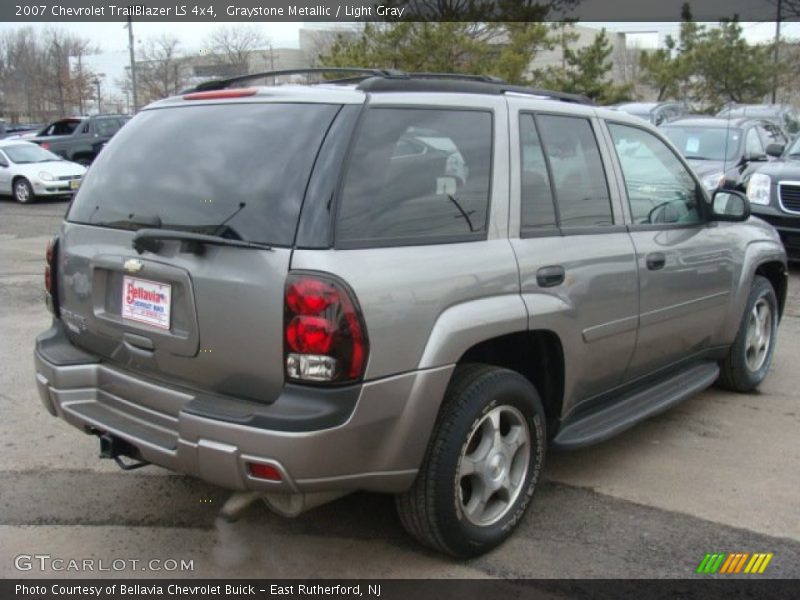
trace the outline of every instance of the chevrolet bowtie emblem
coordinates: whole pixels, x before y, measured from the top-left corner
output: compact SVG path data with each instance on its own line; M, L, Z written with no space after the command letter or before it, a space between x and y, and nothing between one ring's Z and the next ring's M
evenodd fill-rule
M130 259L125 261L123 267L127 272L132 273L137 273L141 271L144 265L142 261L135 259Z

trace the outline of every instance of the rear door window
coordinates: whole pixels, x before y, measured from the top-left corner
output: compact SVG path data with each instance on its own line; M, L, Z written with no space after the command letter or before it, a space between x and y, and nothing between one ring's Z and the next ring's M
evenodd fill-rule
M268 244L288 246L293 243L300 208L312 166L323 139L340 107L326 104L250 103L208 105L190 105L142 111L115 136L113 141L100 153L87 174L68 215L70 221L112 228L131 229L157 226Z
M523 233L557 228L557 221L551 186L546 162L533 115L529 114L521 114L520 120L521 172L521 226Z
M336 245L341 247L406 245L484 239L486 235L492 165L492 114L486 111L408 108L371 108L364 117L351 156L340 195L336 232Z
M97 133L101 136L112 136L120 127L119 123L117 119L100 119L96 121L96 129Z
M548 115L537 115L536 120L546 156L549 163L558 211L560 228L605 226L614 224L609 192L599 149L589 120L585 118Z

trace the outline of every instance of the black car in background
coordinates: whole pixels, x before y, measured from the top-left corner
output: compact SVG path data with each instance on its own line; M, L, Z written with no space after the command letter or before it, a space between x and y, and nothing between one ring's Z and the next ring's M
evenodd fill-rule
M746 118L766 120L778 126L789 136L793 136L800 132L800 115L792 105L786 104L739 104L728 106L717 113L715 117L724 118Z
M632 102L628 103L617 104L609 107L641 118L657 126L669 122L687 114L687 108L685 104L678 102Z
M778 160L761 166L750 177L747 187L747 195L750 201L752 213L773 225L779 232L790 260L800 261L800 138L796 138Z
M663 132L685 157L700 177L706 190L712 191L720 187L745 191L749 176L760 167L782 154L788 141L781 129L769 121L746 118L687 117L660 126Z
M35 136L26 139L68 160L87 166L91 163L102 148L111 138L131 117L124 115L95 115L88 117L75 117L62 119L50 123Z

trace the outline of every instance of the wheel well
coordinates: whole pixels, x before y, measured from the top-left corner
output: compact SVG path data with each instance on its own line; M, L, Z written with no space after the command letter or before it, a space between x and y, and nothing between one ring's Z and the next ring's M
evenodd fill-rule
M462 355L459 364L468 363L484 363L513 370L525 376L536 388L541 398L548 422L548 431L554 434L556 421L560 418L562 405L564 386L564 360L561 342L555 333L545 330L535 330L504 335L481 342L473 346Z
M779 314L782 316L785 304L787 289L787 279L785 266L780 261L775 261L760 264L756 269L755 273L764 277L769 280L776 294L778 302Z

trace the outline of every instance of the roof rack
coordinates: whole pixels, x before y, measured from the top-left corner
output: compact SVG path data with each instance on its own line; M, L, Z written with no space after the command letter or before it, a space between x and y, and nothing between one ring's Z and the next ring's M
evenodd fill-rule
M371 92L441 92L495 94L515 93L574 103L593 105L593 101L582 95L527 87L510 84L494 76L451 73L407 72L398 70L384 69L330 67L317 67L260 72L202 83L183 93L218 90L224 89L232 85L254 79L301 74L320 74L331 73L348 74L352 76L319 82L327 84L355 84L359 90Z
M347 81L363 80L367 77L405 77L405 72L387 69L352 68L330 67L320 67L316 68L305 68L276 70L239 75L230 78L206 81L182 93L218 90L224 89L233 84L240 83L253 79L304 74L321 74L326 73L357 74L361 77L346 78ZM325 83L333 83L341 80L332 80Z

